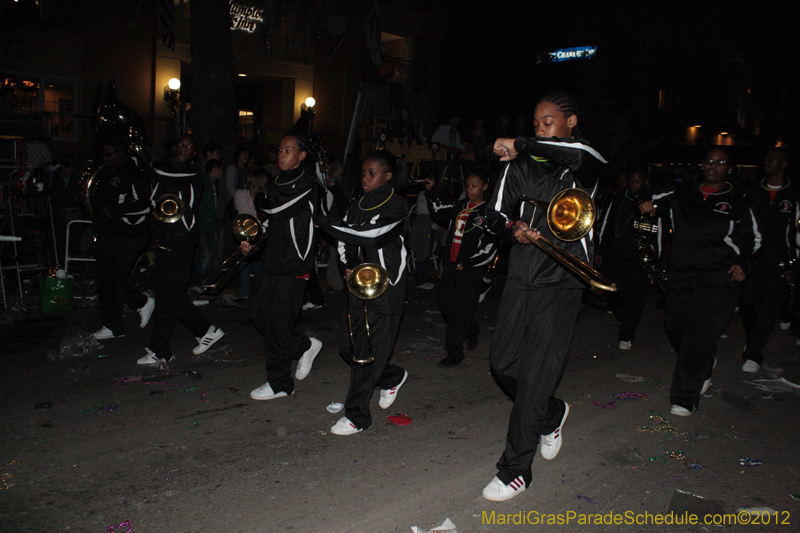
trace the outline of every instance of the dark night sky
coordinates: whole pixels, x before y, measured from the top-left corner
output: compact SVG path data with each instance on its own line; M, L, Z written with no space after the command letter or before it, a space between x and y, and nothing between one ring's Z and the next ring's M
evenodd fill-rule
M442 117L457 112L465 125L481 114L489 125L502 110L511 117L522 112L529 119L537 98L555 88L573 93L578 100L611 104L630 121L646 116L641 109L654 107L659 89L665 89L674 108L685 114L680 120L722 124L736 123L735 109L749 89L748 105L759 107L766 121L790 114L795 121L799 116L794 81L797 71L795 58L800 42L798 24L800 11L796 5L780 7L769 3L734 6L728 2L722 9L709 2L589 2L573 0L493 3L463 0L445 13L451 24L444 40L440 109ZM597 45L597 58L591 61L536 65L536 57L544 51L583 45Z

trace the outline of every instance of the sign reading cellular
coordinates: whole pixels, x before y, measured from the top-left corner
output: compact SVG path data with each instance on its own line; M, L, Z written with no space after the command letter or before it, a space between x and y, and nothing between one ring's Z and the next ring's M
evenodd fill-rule
M597 46L583 46L579 47L559 49L550 53L550 61L555 62L560 62L572 60L593 58L597 50Z
M257 25L264 22L264 10L259 9L252 7L240 5L235 3L231 0L230 5L231 30L242 30L252 33L256 30Z

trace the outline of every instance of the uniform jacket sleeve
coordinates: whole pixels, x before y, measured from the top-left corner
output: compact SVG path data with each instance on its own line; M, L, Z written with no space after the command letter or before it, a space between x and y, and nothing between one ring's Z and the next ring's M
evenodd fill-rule
M593 188L596 184L599 176L606 161L600 154L585 141L580 139L550 138L520 138L515 139L515 148L518 152L547 159L552 162L570 169L576 181L584 188Z

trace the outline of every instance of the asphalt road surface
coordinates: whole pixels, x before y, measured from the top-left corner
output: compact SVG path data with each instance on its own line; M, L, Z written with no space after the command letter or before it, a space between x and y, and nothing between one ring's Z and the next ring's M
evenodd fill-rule
M574 531L719 531L718 523L744 519L752 524L723 527L731 531L799 531L800 468L797 393L766 392L745 381L778 377L800 384L799 349L790 335L777 329L765 352L769 369L750 375L741 372L743 333L738 320L732 321L719 345L718 365L699 410L688 418L670 416L668 392L675 357L663 332L663 311L654 308L654 291L631 352L616 349L616 320L602 308L586 305L580 313L569 364L557 394L572 405L560 454L552 461L534 458L532 487L511 501L496 504L483 499L480 492L496 473L495 464L502 452L511 405L489 375L489 345L501 287L495 287L477 312L482 328L479 346L459 368L439 369L444 331L434 291L419 292L407 306L393 358L411 374L391 409L382 411L373 397L374 426L354 436L333 436L328 429L341 415L327 412L328 404L344 401L349 373L337 345L343 295L328 295L325 308L304 312L297 327L325 343L311 373L289 398L259 402L249 399L249 391L266 381L260 337L249 324L244 306L226 306L218 299L201 309L228 334L204 356L193 356L194 338L178 323L172 345L178 358L168 375L135 366L149 340L149 328L140 331L136 312L127 314L128 336L107 341L97 353L53 363L46 355L57 348L70 327L91 333L100 327L96 309L84 308L65 315L0 324L1 375L0 402L0 531L159 532L408 532L413 525L427 530L449 518L459 532ZM404 413L414 421L399 427L384 417ZM777 514L735 515L738 509L765 508ZM642 378L637 383L620 380L618 373ZM761 465L739 465L743 458L760 459ZM684 523L659 526L658 519ZM694 515L700 523L684 525Z

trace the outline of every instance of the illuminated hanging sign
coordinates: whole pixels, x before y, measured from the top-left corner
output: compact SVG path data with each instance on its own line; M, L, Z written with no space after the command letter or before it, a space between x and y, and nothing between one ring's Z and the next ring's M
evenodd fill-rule
M256 30L257 25L264 22L264 10L236 4L231 0L230 5L231 29L247 31L248 33L252 33Z
M593 58L597 50L597 46L584 46L580 47L560 49L550 53L550 61L555 62L560 62L581 59L589 59Z

